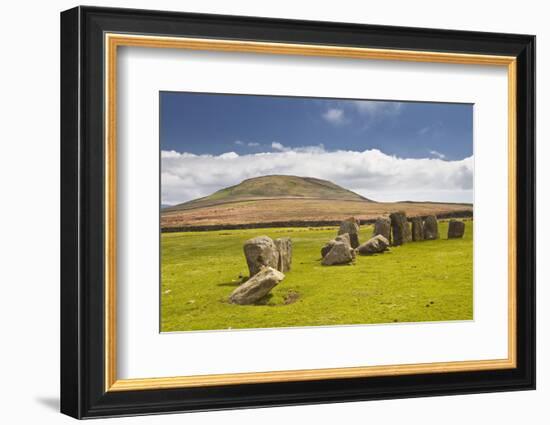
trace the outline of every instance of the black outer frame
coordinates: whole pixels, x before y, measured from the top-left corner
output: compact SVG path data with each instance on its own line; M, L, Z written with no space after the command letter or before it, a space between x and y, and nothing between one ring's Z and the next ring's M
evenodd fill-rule
M109 8L78 7L61 13L61 412L77 418L82 418L285 405L290 405L535 389L535 36L351 24ZM116 392L104 392L104 152L103 142L104 134L104 53L103 34L111 32L343 46L517 56L517 369L490 371L442 373L278 383L251 384L197 388Z

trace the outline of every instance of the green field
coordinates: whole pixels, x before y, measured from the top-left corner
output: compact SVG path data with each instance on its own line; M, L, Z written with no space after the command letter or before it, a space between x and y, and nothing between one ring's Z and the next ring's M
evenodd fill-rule
M368 256L358 256L354 265L325 267L320 265L320 248L336 235L336 228L289 228L170 233L162 233L161 328L162 332L177 331L305 326L460 320L471 320L473 316L473 267L472 221L467 221L464 239L446 240L448 222L440 222L441 240L408 243L383 254ZM293 258L292 269L262 304L249 306L234 305L227 302L228 296L248 273L242 247L245 240L264 234L273 238L290 237L293 243ZM372 226L361 226L361 242L368 240L372 232Z

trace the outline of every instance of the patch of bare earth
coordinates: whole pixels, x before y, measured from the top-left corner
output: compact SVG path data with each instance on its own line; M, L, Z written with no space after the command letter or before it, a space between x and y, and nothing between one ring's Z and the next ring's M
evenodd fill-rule
M291 290L284 296L284 304L287 305L295 303L299 298L300 296L298 292Z

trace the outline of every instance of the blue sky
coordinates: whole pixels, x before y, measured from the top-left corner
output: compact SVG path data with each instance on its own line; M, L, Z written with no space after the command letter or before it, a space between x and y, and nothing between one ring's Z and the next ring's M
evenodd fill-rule
M169 92L160 92L160 140L162 155L162 198L164 203L172 204L207 195L219 189L251 177L268 174L294 174L328 179L371 198L382 200L418 200L472 202L473 156L473 104L461 104L358 100Z
M161 149L200 154L220 154L231 151L241 154L263 151L274 142L293 147L323 144L326 149L364 150L375 148L391 155L409 158L423 158L442 154L447 159L462 159L472 155L472 105L411 102L367 102L344 100L286 97L161 92Z

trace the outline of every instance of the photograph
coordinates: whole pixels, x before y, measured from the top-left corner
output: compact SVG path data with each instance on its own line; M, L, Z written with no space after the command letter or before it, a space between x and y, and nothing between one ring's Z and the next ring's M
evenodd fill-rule
M536 389L537 370L536 233L536 35L544 25L518 25L518 10L500 11L497 24L488 11L473 15L465 7L431 19L398 6L387 17L337 5L332 13L315 15L294 3L284 12L259 17L253 9L156 10L78 6L63 11L50 32L59 56L56 84L39 85L47 90L60 88L58 113L61 119L44 116L60 135L60 149L53 149L38 136L39 154L24 156L57 173L57 206L44 212L62 215L56 226L41 226L47 232L60 226L60 260L39 257L60 273L60 291L43 290L57 299L44 303L44 296L31 297L41 305L58 307L60 317L51 326L59 335L36 333L58 345L40 364L50 379L38 373L37 397L44 382L54 382L61 413L79 419L198 412L245 409L239 420L270 407L338 403L348 409L369 400L370 413L386 421L394 411L407 421L415 415L393 408L403 399L430 398L436 405L426 417L425 401L417 416L425 422L446 414L450 407L436 404L451 398L485 406L494 397L489 413L500 410L505 392ZM38 173L29 173L29 191L17 184L18 170L13 169L11 188L23 197L46 195L36 188ZM526 411L540 412L533 403L500 414L516 421ZM27 112L12 139L16 141L30 120ZM20 303L11 302L13 319L22 317ZM10 229L34 221L14 216ZM56 57L56 52L34 48L39 56ZM34 93L35 80L20 72ZM531 391L531 399L538 403L545 394ZM54 94L35 97L51 104ZM29 411L23 398L16 410ZM14 209L18 213L36 213L36 209ZM478 412L475 406L451 411ZM28 339L36 346L44 346L42 339ZM20 99L22 84L13 84ZM458 415L460 424L472 419ZM15 168L26 162L11 160Z
M474 156L473 129L474 104L384 100L161 91L159 95L160 175L160 332L260 329L320 326L363 325L473 320Z

